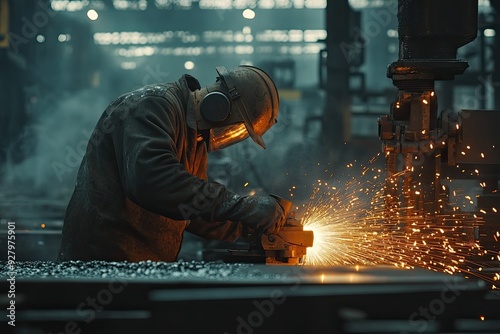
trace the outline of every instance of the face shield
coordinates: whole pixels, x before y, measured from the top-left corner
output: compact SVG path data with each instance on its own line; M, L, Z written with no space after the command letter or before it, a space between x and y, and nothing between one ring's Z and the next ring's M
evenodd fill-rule
M279 98L277 89L271 78L264 72L256 67L241 65L228 72L225 67L216 67L218 75L217 82L200 90L199 94L194 94L194 106L196 113L196 129L202 131L207 144L208 152L216 151L237 143L249 137L261 147L266 148L262 135L276 123L279 109Z
M250 136L243 122L236 124L231 124L226 126L214 128L210 129L210 134L208 152L211 152L222 149L242 141Z

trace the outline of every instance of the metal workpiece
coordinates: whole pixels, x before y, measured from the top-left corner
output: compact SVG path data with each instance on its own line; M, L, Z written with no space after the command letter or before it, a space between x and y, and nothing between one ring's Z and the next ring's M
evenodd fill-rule
M269 284L277 285L302 284L385 284L389 283L400 284L409 284L425 282L431 284L440 283L444 280L455 281L462 287L477 290L484 290L488 288L483 280L468 280L460 276L452 277L447 274L432 271L422 268L417 268L409 270L387 265L367 266L313 266L309 265L301 266L271 266L263 264L245 263L241 262L232 263L196 261L159 262L150 260L137 262L118 261L114 262L104 261L18 261L15 266L15 277L17 282L106 282L112 280L127 280L131 282L157 282L166 284L177 283L187 284L192 283L205 285L214 283L229 284L237 284L241 283L254 285ZM0 271L0 278L8 278L13 272L6 266L1 266ZM2 279L1 284L6 280Z

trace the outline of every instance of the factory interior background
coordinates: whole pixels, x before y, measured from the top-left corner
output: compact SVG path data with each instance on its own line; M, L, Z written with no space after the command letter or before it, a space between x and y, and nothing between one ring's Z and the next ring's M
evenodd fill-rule
M240 194L276 194L292 202L298 218L311 219L313 207L321 207L321 219L331 222L332 231L326 222L314 232L316 249L310 248L310 263L340 269L343 284L357 265L375 266L375 271L355 282L382 283L365 294L377 294L371 301L354 292L310 292L287 295L289 302L272 306L296 313L291 317L300 317L301 309L311 307L303 318L337 332L396 333L459 333L471 331L500 333L499 309L482 309L486 305L498 306L500 298L496 292L500 277L500 223L495 204L478 203L478 194L484 194L484 179L456 177L449 189L455 194L453 204L461 213L487 216L480 226L464 218L457 250L451 241L426 263L427 249L414 247L420 240L433 244L435 234L420 238L413 229L409 247L398 241L389 247L376 236L387 232L373 225L381 213L373 208L373 197L382 187L387 166L379 119L390 112L399 90L388 75L388 66L399 59L398 0L195 0L0 0L0 260L7 261L9 222L16 221L16 261L38 263L56 261L66 207L75 186L76 175L94 126L107 105L116 97L145 85L178 80L185 73L192 75L204 86L216 81L216 66L234 67L244 64L259 66L273 77L280 95L280 111L277 124L263 136L267 146L265 151L249 140L209 155L209 178ZM435 83L438 111L500 110L499 29L500 1L478 0L477 37L457 49L456 59L469 63L463 74ZM245 310L242 322L235 316L226 322L220 329L240 333L280 332L282 328L308 333L320 332L319 326L280 324L290 318L282 313L263 318L263 325L253 325ZM216 250L235 246L224 242L204 240L185 232L179 263L219 263ZM161 290L152 311L120 328L109 320L83 321L79 328L86 334L118 328L124 332L133 327L161 328ZM23 333L45 333L63 331L70 318L43 313L43 303L30 305ZM398 311L398 293L384 294L384 284L412 282L422 289L436 283L429 297ZM458 276L486 281L482 286L461 282L463 303L431 302L443 295L442 282ZM257 296L220 298L206 318L240 302L259 300ZM386 297L394 301L375 325L369 315ZM472 124L481 133L495 142L500 136L491 124ZM486 165L495 183L489 195L496 193L499 161L496 157ZM426 305L435 311L430 318L412 316L418 305ZM44 284L28 289L30 282L18 277L18 286L37 296ZM357 296L330 305L326 295L341 296L352 293ZM180 295L163 299L190 307L188 291L186 302ZM53 312L85 300L80 295L63 307L56 303ZM117 310L128 310L130 303L123 293ZM132 295L140 299L140 307L148 309L148 305L137 288ZM404 270L402 275L382 270L386 265ZM286 278L286 274L272 271L266 277ZM18 324L23 325L23 308L19 305ZM366 313L372 322L362 323ZM2 294L7 295L8 286L2 286ZM162 285L155 280L148 288ZM445 325L437 321L445 314ZM201 302L209 308L208 297ZM372 305L359 314L364 305Z
M350 23L354 28L345 27L353 42L345 46L345 64L331 84L327 84L326 54L327 50L326 1L259 2L252 14L244 12L251 3L180 1L52 1L47 8L31 2L16 1L9 7L11 31L10 45L2 50L4 77L2 99L2 212L28 224L30 229L56 232L60 230L67 203L74 188L78 167L98 118L111 100L124 93L148 84L178 80L185 72L195 76L203 86L215 82L217 65L232 68L241 64L253 64L266 70L274 79L280 92L281 106L278 125L264 135L268 149L262 150L249 141L209 155L209 176L240 193L263 192L290 198L290 189L294 186L296 203L306 203L318 179L333 179L349 173L347 163L367 162L381 151L377 131L377 117L386 112L397 91L385 74L388 64L397 58L397 20L395 11L384 2L351 2L346 10L353 18ZM52 260L57 252L57 234L53 241L37 240L26 251L27 258ZM340 104L326 101L328 86L353 85L342 93L343 103L349 103L349 110L326 111L325 108L339 109ZM324 123L325 112L340 114ZM373 31L363 32L363 19ZM48 9L48 17L36 13ZM32 16L41 21L29 24Z

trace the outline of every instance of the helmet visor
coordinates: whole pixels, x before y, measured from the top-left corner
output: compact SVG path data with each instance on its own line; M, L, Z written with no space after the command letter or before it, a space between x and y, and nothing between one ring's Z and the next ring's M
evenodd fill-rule
M210 143L209 152L219 150L225 148L241 141L249 137L249 134L243 122L237 124L233 124L221 127L214 128L210 129Z

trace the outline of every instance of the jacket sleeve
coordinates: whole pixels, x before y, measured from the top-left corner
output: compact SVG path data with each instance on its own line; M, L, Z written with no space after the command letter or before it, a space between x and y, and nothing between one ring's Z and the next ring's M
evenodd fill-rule
M247 225L240 223L242 222L224 221L208 222L203 220L198 217L191 220L187 225L186 230L191 233L200 237L211 240L220 240L234 242L240 239L247 241L255 234L255 231Z
M281 225L285 218L285 213L279 204L270 196L242 196L229 191L221 184L204 180L188 172L177 158L177 140L186 140L186 136L179 135L179 131L187 126L174 113L179 107L170 104L164 97L147 97L139 100L130 110L119 131L114 131L113 138L121 182L127 197L135 203L152 212L177 220L191 220L198 217L208 222L225 221L240 222L254 229L272 230ZM236 225L226 225L232 232Z
M199 216L208 221L213 221L217 209L224 196L226 190L223 185L203 180L189 173L179 161L177 157L176 140L186 140L184 136L179 136L178 127L185 127L174 114L175 106L170 105L166 99L161 97L147 97L141 99L127 111L118 130L113 132L113 141L117 158L121 181L125 194L135 203L152 212L177 220L186 220Z

